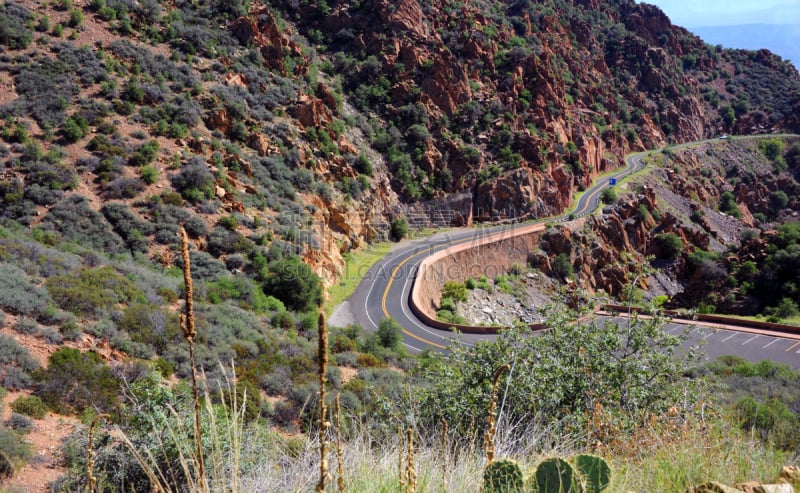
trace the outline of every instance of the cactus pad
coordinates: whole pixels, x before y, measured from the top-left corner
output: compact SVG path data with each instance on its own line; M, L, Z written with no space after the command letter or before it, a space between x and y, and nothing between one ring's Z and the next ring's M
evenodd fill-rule
M484 493L524 493L523 473L519 465L515 461L505 459L496 461L485 468L484 475Z
M543 461L538 465L535 474L535 481L537 489L539 493L581 493L581 489L576 479L575 472L571 465L561 458L551 458Z
M593 455L583 454L577 456L574 461L576 467L583 480L585 493L600 493L607 487L610 482L611 469L604 459Z

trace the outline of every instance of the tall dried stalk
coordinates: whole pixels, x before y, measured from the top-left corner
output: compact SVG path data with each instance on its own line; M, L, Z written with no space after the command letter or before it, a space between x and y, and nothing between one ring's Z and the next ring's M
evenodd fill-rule
M414 464L413 430L408 427L406 440L407 444L406 478L408 483L406 491L408 493L415 493L417 484L416 480L417 478L417 473Z
M443 470L442 475L442 481L443 491L448 491L448 485L447 476L448 472L449 452L449 444L448 437L449 427L448 422L443 416L442 421L443 432L442 437Z
M324 312L321 308L319 315L318 322L318 333L319 385L319 391L320 411L319 416L320 462L320 477L316 489L316 493L324 493L328 472L328 465L326 456L327 441L327 430L330 424L326 419L325 387L327 379L326 376L328 361L328 335L326 321Z
M337 392L335 400L336 428L336 444L337 466L337 488L339 493L344 493L345 489L345 485L343 469L343 453L342 448L341 425L341 415L340 394Z
M405 473L403 465L404 445L404 433L402 428L399 425L397 430L399 443L398 448L398 466L399 488L400 491L403 491L405 484Z
M504 364L496 369L493 378L492 392L489 406L488 419L488 424L489 426L485 436L485 449L487 461L487 466L492 464L494 460L494 437L496 433L496 423L497 391L499 380L503 373L509 370L510 366L508 364Z
M184 265L183 269L185 288L185 309L180 318L183 334L188 344L191 369L195 423L194 427L197 459L197 486L200 492L206 491L205 471L202 442L199 390L197 380L197 371L196 367L194 342L197 336L193 311L193 285L191 276L190 261L188 246L188 238L185 230L182 226L180 230L182 256Z
M100 414L95 416L90 425L88 436L87 451L87 463L86 467L87 489L87 493L93 493L95 489L97 479L93 473L96 454L93 447L94 434L95 428L101 419L109 419L109 414Z

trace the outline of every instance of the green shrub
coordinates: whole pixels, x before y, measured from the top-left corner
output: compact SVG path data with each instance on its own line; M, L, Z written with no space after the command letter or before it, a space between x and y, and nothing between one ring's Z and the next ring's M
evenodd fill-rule
M87 408L91 407L100 412L113 412L118 408L120 384L119 380L98 354L92 351L82 352L73 348L61 348L48 357L48 368L37 370L35 376L39 383L37 394L45 404L58 412L80 412Z
M11 313L23 315L37 315L43 312L51 299L47 291L32 284L28 281L27 274L17 266L6 263L0 263L0 307Z
M89 132L89 124L85 117L79 114L76 114L69 117L64 123L62 127L62 133L66 142L75 142L86 136Z
M615 188L611 187L610 188L606 188L602 191L601 195L601 199L604 203L609 204L613 204L617 202L618 197Z
M82 10L77 9L73 9L69 11L69 19L68 23L70 27L77 27L82 25L84 21L84 15Z
M202 159L196 156L190 160L172 180L173 185L181 194L185 199L191 202L199 202L213 196L213 176Z
M231 215L232 216L224 216L219 219L218 224L226 229L230 230L234 230L238 229L239 225L238 221L236 217Z
M778 214L782 210L786 208L789 203L789 198L787 194L782 190L778 190L771 193L769 199L770 207L770 211L774 214Z
M451 312L456 312L456 304L454 300L449 297L443 297L440 302L439 309Z
M28 26L33 20L33 15L30 10L23 6L15 3L5 3L0 9L0 43L14 50L27 48L33 39L33 33L29 30Z
M396 242L400 241L406 237L408 233L408 226L405 218L396 218L391 221L390 228L390 239Z
M374 172L373 167L371 163L367 157L362 152L358 157L355 162L355 168L358 173L363 175L372 176Z
M441 294L442 298L449 298L455 301L462 302L467 301L468 297L467 288L465 284L460 282L452 281L446 281L443 287Z
M12 338L4 335L0 335L0 380L3 390L6 388L14 390L29 387L32 382L30 373L39 367L38 362L32 357L27 349L18 343Z
M0 455L0 477L9 476L27 460L32 456L31 446L23 441L17 433L0 425L0 451L3 451Z
M163 378L168 379L173 375L174 371L174 365L168 361L160 357L155 359L153 363L154 368Z
M290 309L301 311L307 311L319 306L322 301L322 288L320 279L313 272L309 266L295 257L287 259L277 260L269 264L268 271L261 274L263 290L265 294L278 298Z
M762 139L759 143L759 148L761 151L769 160L774 161L782 154L784 147L783 141L777 138L770 138L768 139Z
M741 213L736 202L735 196L729 191L724 191L720 197L720 201L719 210L724 213L736 218L741 218Z
M674 233L662 233L655 236L655 243L660 253L660 258L673 258L679 255L682 251L684 246L682 239Z
M11 429L21 434L25 434L30 433L33 429L33 421L28 417L22 414L12 413L8 421L6 421L6 426Z
M11 403L11 410L17 413L32 417L35 419L43 419L47 413L47 408L43 401L38 396L21 396Z
M554 272L558 275L563 278L567 278L573 276L573 267L570 261L569 255L562 252L556 256L555 260L552 267Z
M67 275L54 276L48 279L45 284L52 297L62 309L84 316L97 315L121 302L126 302L142 296L141 291L129 280L117 272L113 267L107 266L96 268L84 268L77 272Z
M144 165L140 170L140 177L143 182L147 184L151 184L155 183L158 179L159 174L157 169L150 165Z
M70 241L108 253L123 253L125 249L125 242L112 230L111 226L102 215L93 209L86 198L78 195L69 195L51 207L41 224L42 229L60 234L65 241Z
M446 418L454 433L468 432L471 416L485 414L492 385L492 369L501 361L513 361L526 371L517 373L504 398L506 412L523 422L552 423L562 430L583 433L597 402L619 419L618 426L633 429L638 420L653 413L663 412L682 400L688 383L679 377L691 362L676 356L682 338L663 333L664 319L633 318L619 323L579 322L576 314L567 314L563 308L549 306L546 312L547 337L533 337L529 328L522 326L500 332L495 340L478 342L474 346L458 343L451 344L446 355L430 354L420 360L415 371L424 376L429 386L418 391L420 426L432 431ZM623 354L622 359L608 358L607 354ZM486 429L485 423L476 423L480 428L479 435ZM588 373L593 377L588 385L585 377Z
M177 316L173 313L168 313L156 306L146 303L132 303L126 308L118 326L119 330L128 334L133 342L141 343L155 349L158 354L163 354L166 350L168 345L178 343L181 334Z

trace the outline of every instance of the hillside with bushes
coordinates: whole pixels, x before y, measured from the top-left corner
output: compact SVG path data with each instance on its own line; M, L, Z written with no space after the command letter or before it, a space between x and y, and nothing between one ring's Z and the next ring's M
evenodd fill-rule
M318 313L342 278L345 261L376 242L403 240L414 226L406 220L435 206L451 212L449 226L543 217L563 212L598 175L620 166L626 153L730 133L800 132L800 77L794 67L767 51L718 50L673 24L655 7L630 1L460 2L428 0L295 1L15 0L0 3L0 490L78 491L90 486L86 468L94 467L97 491L150 491L153 484L194 485L192 357L202 375L203 437L212 491L307 491L320 426ZM617 330L587 332L557 300L547 322L565 343L558 348L519 329L496 341L455 348L452 354L407 355L398 323L385 319L373 334L357 326L329 327L327 386L339 401L346 482L350 491L409 488L413 471L420 490L478 491L482 485L482 446L495 362L512 366L498 421L497 451L531 466L547 456L593 452L608 456L622 489L654 491L660 486L630 478L659 460L657 442L688 456L692 440L758 451L742 459L735 478L772 480L797 446L784 428L796 422L796 403L775 404L764 396L713 404L721 416L732 403L760 430L755 439L734 420L705 421L707 375L728 370L697 371L690 359L661 357L679 351L680 339L663 338L654 347ZM591 218L586 234L561 243L565 250L539 252L540 267L593 292L619 293L642 253L669 263L664 269L689 293L707 266L718 288L695 300L728 312L752 310L780 318L797 311L795 280L782 274L794 265L797 140L774 138L749 147L738 142L705 158L677 152L652 166L651 181L669 183L669 192L695 201L697 213L654 201L643 188L603 196L615 213ZM191 355L181 317L187 304L180 230L188 234L196 335ZM723 256L728 240L706 212L713 208L740 222L741 257ZM709 458L708 467L668 486L723 478L724 453ZM626 213L641 234L617 244L609 233ZM793 381L790 369L739 369L732 372ZM581 242L599 237L604 256L579 256ZM659 337L659 324L639 321L640 335ZM613 361L602 356L624 349L633 352ZM406 463L406 476L396 474L398 456ZM38 485L14 483L19 474ZM675 291L672 303L689 305ZM566 344L586 336L587 346Z

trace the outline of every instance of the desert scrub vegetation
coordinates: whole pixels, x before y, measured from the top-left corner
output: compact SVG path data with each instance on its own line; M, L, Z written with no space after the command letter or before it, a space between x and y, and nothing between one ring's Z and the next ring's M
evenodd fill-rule
M420 424L434 429L442 418L446 419L451 429L462 435L473 425L481 434L485 431L483 422L472 424L471 418L487 408L492 369L498 361L509 362L508 391L504 398L505 410L522 424L545 420L559 425L565 432L579 432L586 440L603 439L586 433L589 417L597 406L617 416L620 429L635 430L652 413L658 414L685 401L685 392L692 392L693 381L681 377L697 355L680 349L682 337L666 335L661 329L662 320L635 317L624 323L578 323L562 309L548 309L545 325L551 329L541 334L532 334L524 327L502 332L496 340L479 342L474 346L455 345L446 355L431 354L421 358L414 371L423 383L419 392Z
M19 344L11 337L4 335L0 335L0 385L6 389L15 390L29 387L32 383L31 373L39 367L38 362L32 357L27 349Z
M790 368L786 365L765 360L758 363L752 363L735 356L723 356L701 369L707 374L721 402L727 405L734 421L745 431L781 450L796 453L800 450L800 440L795 432L800 424L800 393L797 388L800 383L800 372Z
M632 436L622 436L612 445L599 451L610 463L612 474L606 491L683 491L689 486L710 480L736 481L777 477L781 464L793 461L790 455L775 450L735 428L712 412L703 418L667 414L650 420ZM171 387L157 374L150 371L127 389L130 404L118 425L125 433L124 441L110 440L108 434L121 432L115 427L102 427L96 432L94 473L97 478L99 491L116 491L122 487L147 490L156 482L166 491L178 491L185 486L194 447L191 438L192 418L190 391L184 386ZM319 445L314 428L307 434L291 436L274 431L261 420L245 421L243 403L230 391L232 379L204 396L202 412L209 491L313 491L318 477L308 472L319 467ZM345 410L342 429L342 468L347 492L402 490L405 477L398 470L398 457L407 458L407 440L391 429L383 433L370 422L355 418ZM417 491L482 491L486 461L480 437L463 437L452 433L442 436L442 426L431 434L420 428L414 431L414 461ZM559 426L539 424L522 429L505 412L498 422L495 448L502 457L512 457L524 471L532 471L547 458L576 456L585 450L572 434L566 434ZM57 491L75 491L85 486L87 433L85 429L77 432L64 444L63 455L70 472L54 486Z

